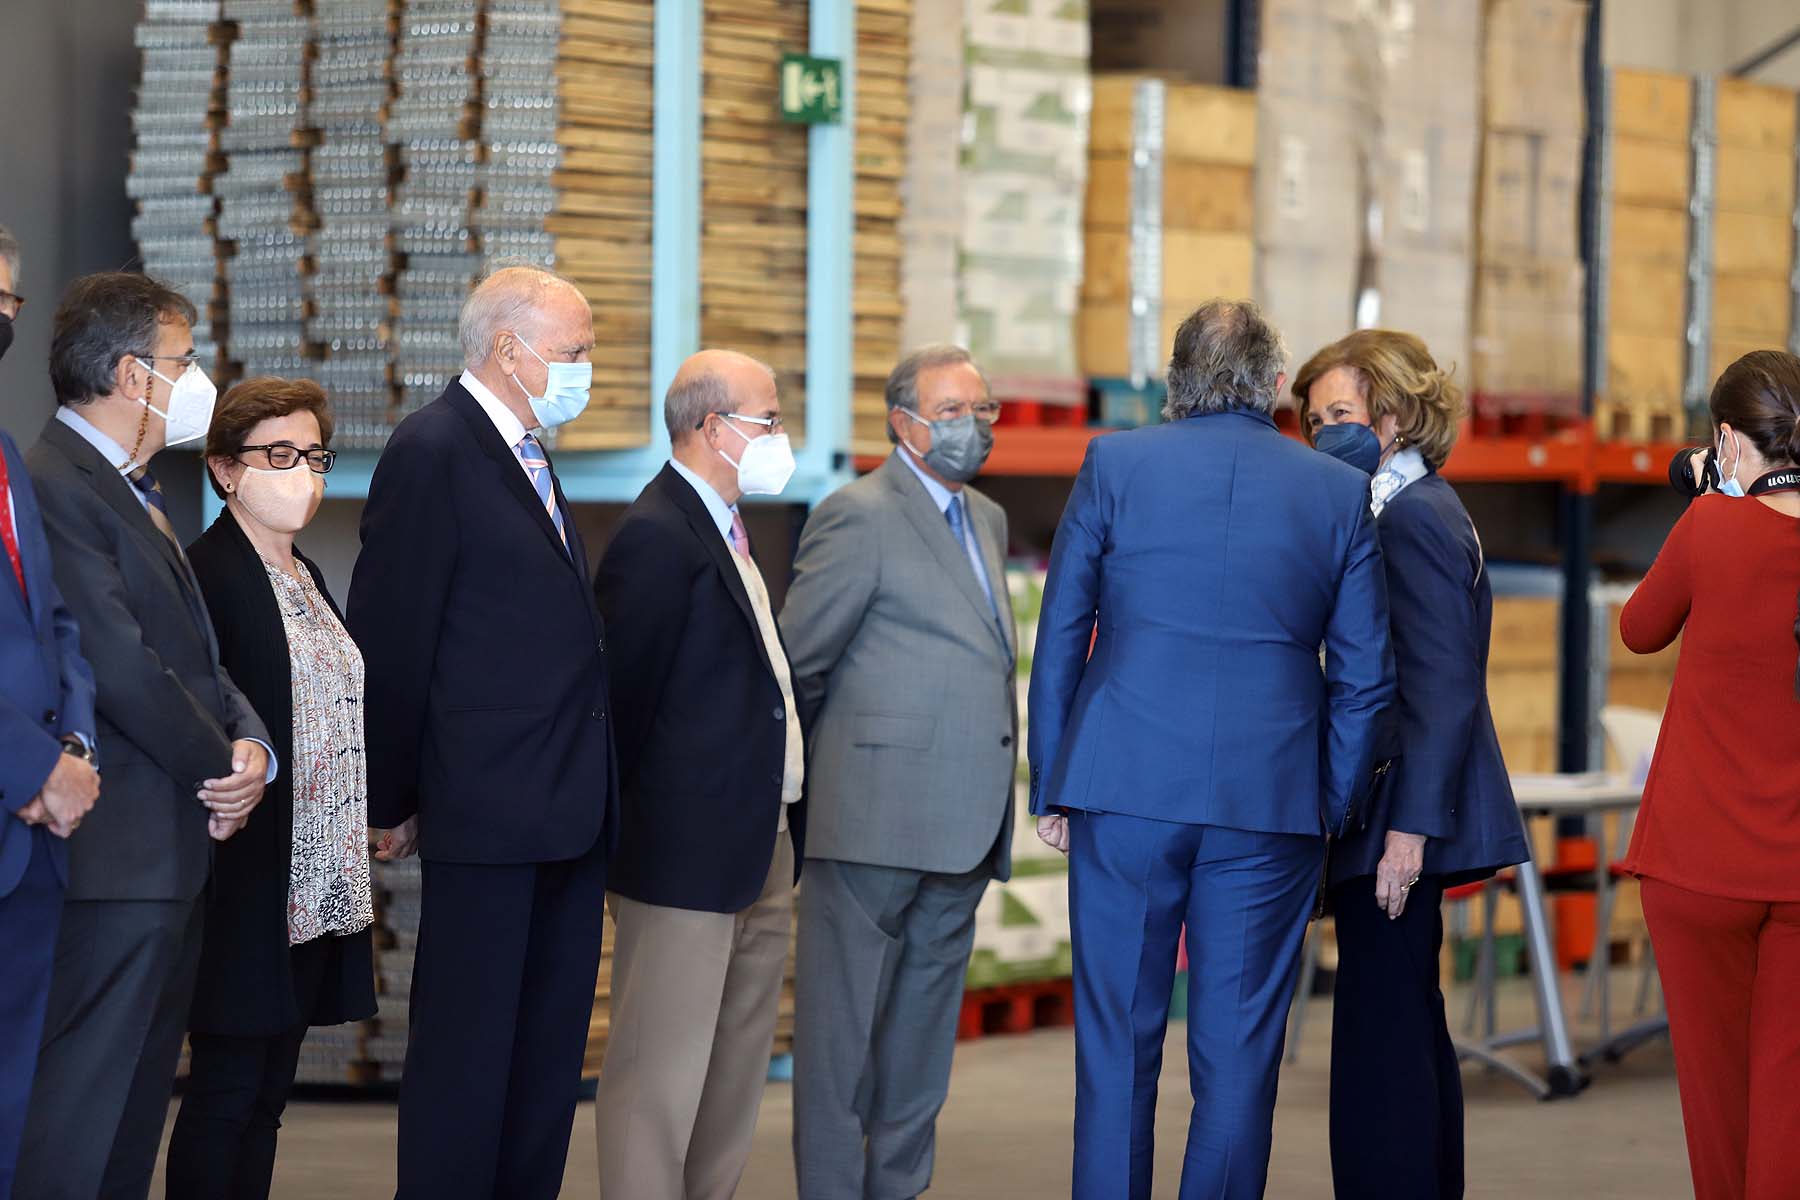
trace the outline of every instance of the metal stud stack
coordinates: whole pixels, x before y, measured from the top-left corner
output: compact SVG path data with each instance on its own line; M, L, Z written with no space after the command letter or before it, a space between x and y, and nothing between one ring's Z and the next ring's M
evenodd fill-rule
M478 0L411 0L401 21L394 73L397 89L388 120L389 137L398 144L403 175L397 191L392 223L400 262L396 283L399 306L392 346L402 413L411 412L429 402L462 367L455 329L460 306L482 265L471 214L480 157L476 116L479 43Z
M313 306L307 322L308 340L322 348L326 359L316 366L316 376L331 396L337 418L336 444L343 449L379 448L387 436L392 395L386 340L392 289L389 160L384 123L390 91L388 64L393 52L393 4L388 0L314 0L318 54L311 68L309 116L320 140L311 153L312 200L320 223L311 240Z
M550 268L555 264L555 238L544 227L557 199L551 180L560 158L556 137L559 110L556 62L561 24L559 0L489 0L486 33L481 54L484 89L482 136L487 148L482 205L476 215L488 264L525 260Z
M306 75L313 25L302 0L224 0L223 16L237 25L237 36L230 48L227 95L228 123L220 138L227 166L214 185L220 197L219 235L235 248L224 270L230 325L225 355L246 375L311 375L305 325L307 282L303 269L309 229L313 225L307 177Z
M224 55L219 0L148 0L134 39L142 55L142 72L133 117L135 144L126 189L138 207L132 226L146 272L182 292L199 310L193 337L203 365L214 371L218 349L211 321L218 267L216 244L211 226L216 206L211 191L211 162L221 118Z
M407 1045L410 993L420 912L422 879L420 863L417 857L390 863L372 862L372 881L376 891L377 926L376 931L377 1014L374 1031L364 1039L366 1061L380 1080L395 1082L401 1078Z

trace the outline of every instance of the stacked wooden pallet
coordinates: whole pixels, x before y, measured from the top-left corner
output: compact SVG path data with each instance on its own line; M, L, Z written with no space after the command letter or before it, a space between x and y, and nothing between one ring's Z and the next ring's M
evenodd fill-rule
M913 0L858 0L855 105L854 357L853 441L879 451L885 448L885 378L901 353L901 324L904 313L901 285L901 187L908 154Z
M1607 154L1611 187L1606 197L1610 250L1607 260L1605 327L1605 385L1595 406L1596 428L1600 437L1640 441L1675 439L1686 433L1682 405L1685 371L1689 244L1689 200L1693 88L1687 76L1622 69L1611 72Z
M589 411L561 431L560 446L575 449L601 449L644 444L649 439L651 412L650 348L654 1L650 0L562 0L562 36L556 68L560 86L559 167L554 178L558 201L545 227L556 236L556 265L579 285L592 306L595 332L594 381Z
M804 53L808 44L808 8L788 0L705 0L703 33L700 339L703 345L736 350L764 361L777 372L787 430L796 444L803 441L806 388L806 229L808 136L805 126L783 123L776 102L776 84L783 53Z
M1711 303L1709 383L1726 367L1749 350L1787 347L1793 296L1790 277L1794 262L1796 98L1793 90L1738 80L1722 80L1717 84Z
M1080 369L1088 377L1162 376L1176 327L1199 303L1214 297L1247 298L1253 286L1253 167L1256 143L1256 102L1253 93L1126 74L1094 78L1085 214L1084 279L1078 320ZM1160 181L1156 195L1144 194Z

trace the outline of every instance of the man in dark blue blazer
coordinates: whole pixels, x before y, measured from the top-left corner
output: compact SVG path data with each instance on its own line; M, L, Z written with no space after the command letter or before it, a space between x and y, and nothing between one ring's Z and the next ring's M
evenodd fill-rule
M361 523L362 545L349 595L348 627L365 657L370 823L385 829L380 856L422 855L422 901L399 1118L398 1193L402 1198L555 1197L561 1188L600 958L609 839L616 835L616 790L602 623L591 596L583 542L536 430L572 417L586 403L593 338L589 306L574 285L545 270L518 266L498 271L476 288L463 308L459 332L468 369L441 396L398 425L379 461Z
M0 1200L10 1196L43 1023L67 873L66 840L96 800L99 779L91 763L95 732L93 673L80 653L77 628L52 578L50 552L31 482L14 441L0 432L0 564L0 942L7 968L0 972ZM0 291L11 290L10 270L0 257Z
M1190 968L1188 1035L1194 1105L1180 1194L1184 1197L1259 1197L1265 1185L1282 1034L1308 911L1321 884L1326 832L1343 828L1353 794L1372 766L1377 723L1394 690L1384 579L1363 476L1279 434L1272 420L1284 359L1279 337L1251 304L1214 300L1195 311L1176 333L1165 424L1094 440L1056 535L1042 608L1030 689L1029 758L1040 837L1069 852L1077 1027L1074 1197L1149 1197L1155 1098L1179 935L1185 920Z

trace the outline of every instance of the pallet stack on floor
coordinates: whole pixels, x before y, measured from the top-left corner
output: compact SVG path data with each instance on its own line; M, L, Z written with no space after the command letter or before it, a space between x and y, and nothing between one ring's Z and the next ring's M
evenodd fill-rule
M1486 19L1483 127L1470 385L1478 429L1542 414L1565 419L1581 414L1585 270L1579 255L1580 192L1583 164L1585 95L1582 72L1588 16L1586 0L1489 0Z
M1752 349L1787 349L1791 325L1795 258L1796 98L1794 90L1726 78L1717 82L1715 99L1714 196L1709 364L1700 381L1707 388L1725 367Z
M563 0L561 37L555 65L560 105L555 141L561 157L554 177L555 207L544 226L555 238L556 267L575 281L593 307L595 380L587 412L561 430L560 445L566 449L595 450L641 445L649 440L651 423L650 335L653 189L652 168L654 0Z
M1690 246L1689 211L1693 86L1688 77L1657 72L1617 69L1608 73L1609 106L1604 176L1609 185L1603 198L1608 235L1604 288L1604 386L1598 389L1594 416L1598 437L1631 441L1674 440L1686 435L1686 421L1682 406L1687 358L1687 311Z
M218 353L213 317L218 305L219 254L213 227L217 209L211 186L217 165L218 132L225 120L225 48L229 31L221 23L220 0L148 0L134 38L142 57L136 104L132 115L134 145L125 189L137 207L131 227L147 272L183 293L195 306L199 317L192 333L202 366L216 376Z
M1079 368L1090 378L1160 379L1166 368L1175 329L1198 304L1213 297L1247 297L1253 288L1253 182L1256 141L1256 100L1253 93L1134 74L1094 77L1084 224L1085 252L1079 328Z
M795 445L803 442L806 395L807 203L808 134L805 126L783 122L774 98L783 53L804 53L808 43L808 6L780 0L707 0L704 6L701 153L700 344L731 348L761 359L776 371L786 429Z

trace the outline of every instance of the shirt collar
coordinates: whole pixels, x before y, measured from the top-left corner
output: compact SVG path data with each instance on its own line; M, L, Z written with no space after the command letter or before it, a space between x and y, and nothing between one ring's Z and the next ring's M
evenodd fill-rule
M675 472L685 480L699 496L723 537L729 542L736 507L727 505L717 491L700 476L678 460L671 458L669 464Z
M459 381L485 412L508 447L516 448L528 431L519 418L470 371L464 370Z
M107 434L97 428L71 406L59 406L55 418L72 430L104 457L106 461L123 475L134 465L130 454Z
M1429 467L1417 447L1408 446L1398 451L1371 479L1372 510L1376 516L1396 496L1407 487L1429 475Z
M955 495L940 482L930 477L906 448L897 445L893 453L908 467L924 486L940 513L947 513Z

